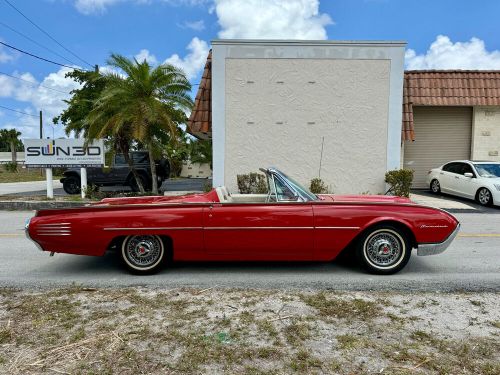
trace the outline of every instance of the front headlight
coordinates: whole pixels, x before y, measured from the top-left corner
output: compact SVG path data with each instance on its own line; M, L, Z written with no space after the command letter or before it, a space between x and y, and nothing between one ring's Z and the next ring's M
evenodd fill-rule
M493 184L495 188L499 191L500 191L500 184Z

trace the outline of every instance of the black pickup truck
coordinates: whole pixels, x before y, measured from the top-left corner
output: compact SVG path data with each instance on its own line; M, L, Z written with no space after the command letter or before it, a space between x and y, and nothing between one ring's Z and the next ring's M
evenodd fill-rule
M133 191L139 191L136 181L123 155L124 154L115 154L110 166L106 168L96 167L91 167L87 168L87 184L98 186L130 186ZM146 190L150 190L152 185L152 179L148 151L135 151L130 153L135 168L141 180L143 186ZM68 194L79 194L81 185L80 174L80 168L69 168L63 174L64 177L60 179L64 190ZM155 161L158 180L158 187L160 187L163 181L169 178L170 172L170 166L168 160L164 159Z

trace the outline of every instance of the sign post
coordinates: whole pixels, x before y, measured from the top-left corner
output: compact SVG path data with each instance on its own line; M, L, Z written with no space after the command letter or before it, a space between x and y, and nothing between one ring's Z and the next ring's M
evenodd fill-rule
M50 199L54 198L53 189L53 179L52 168L47 168L45 169L46 173L47 191L47 198L51 198Z
M80 168L81 195L84 199L87 182L87 172L86 167L104 167L104 144L103 140L97 140L85 146L85 140L81 139L28 139L24 140L25 152L25 166L28 167L46 168L47 188L47 198L53 198L53 184L52 167Z
M87 172L86 168L81 168L80 171L81 189L81 197L84 198L85 198L86 194L87 182Z

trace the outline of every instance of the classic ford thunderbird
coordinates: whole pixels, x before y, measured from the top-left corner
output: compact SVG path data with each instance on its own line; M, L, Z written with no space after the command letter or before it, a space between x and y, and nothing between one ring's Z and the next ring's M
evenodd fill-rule
M26 234L42 251L100 256L108 250L116 250L126 268L136 274L154 273L174 261L331 261L344 251L354 251L359 262L367 271L378 274L390 274L400 271L408 262L413 248L417 248L417 255L430 255L442 253L451 243L459 231L459 221L445 211L416 204L406 198L390 196L315 195L285 174L274 168L262 169L267 178L268 194L230 194L225 187L218 187L207 193L172 197L151 197L109 198L81 208L40 210L26 224Z

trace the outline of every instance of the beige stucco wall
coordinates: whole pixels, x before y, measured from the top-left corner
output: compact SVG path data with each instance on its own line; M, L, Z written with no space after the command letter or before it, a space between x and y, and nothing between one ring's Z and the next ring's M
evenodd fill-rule
M500 106L490 106L488 107L474 107L473 112L472 146L472 160L485 160L500 161Z
M225 165L224 178L226 186L232 191L237 191L235 175L255 171L260 167L274 166L284 171L305 185L318 174L323 136L324 142L321 177L336 193L382 193L385 188L383 177L387 169L387 151L390 60L336 59L246 59L227 59L225 63Z

